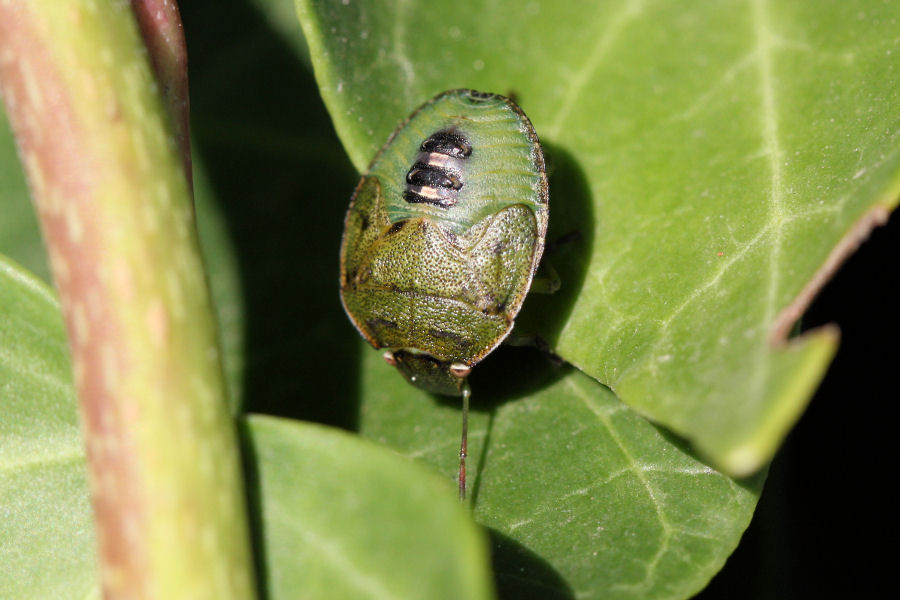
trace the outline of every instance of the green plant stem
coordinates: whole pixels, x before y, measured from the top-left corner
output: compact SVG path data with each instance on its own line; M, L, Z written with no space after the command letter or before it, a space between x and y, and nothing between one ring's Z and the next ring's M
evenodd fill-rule
M105 596L153 598L252 598L253 574L236 436L228 410L208 291L198 248L189 186L131 8L118 2L77 0L64 4L40 0L29 2L0 2L0 84L47 244L67 326L86 442Z

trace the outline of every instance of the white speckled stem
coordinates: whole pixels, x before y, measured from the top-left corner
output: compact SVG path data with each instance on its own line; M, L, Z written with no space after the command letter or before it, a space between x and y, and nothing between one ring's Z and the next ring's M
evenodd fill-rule
M254 581L238 451L233 420L229 414L209 298L197 242L189 185L130 4L109 0L32 1L0 0L0 85L38 211L66 321L86 440L106 598L253 598Z

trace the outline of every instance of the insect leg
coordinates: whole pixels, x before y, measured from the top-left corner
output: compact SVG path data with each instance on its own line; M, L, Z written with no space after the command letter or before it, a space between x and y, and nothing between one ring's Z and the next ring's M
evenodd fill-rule
M544 255L539 265L538 270L543 273L539 276L536 275L532 282L531 291L536 293L551 294L556 292L561 287L560 279L556 270L548 258L555 250L561 246L580 241L582 237L581 231L573 230L552 241L548 241L545 246Z
M545 258L540 262L539 271L543 271L542 276L535 276L532 281L531 288L531 292L545 294L552 294L559 290L561 283L558 273L551 263Z

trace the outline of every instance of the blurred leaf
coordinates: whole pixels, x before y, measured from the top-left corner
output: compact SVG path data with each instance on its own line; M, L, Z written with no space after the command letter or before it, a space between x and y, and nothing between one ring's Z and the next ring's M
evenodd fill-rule
M9 256L46 281L50 280L49 269L36 216L30 202L26 182L16 151L15 143L2 102L0 102L0 252Z
M296 18L296 13L292 3L284 0L248 0L248 4L256 9L261 17L271 29L273 33L277 33L281 39L289 45L293 54L302 62L305 69L311 69L308 47L305 41Z
M58 301L46 285L0 255L0 516L0 597L5 599L26 598L84 598L99 594L95 570L95 537L77 409L63 324Z
M228 387L230 407L235 414L240 413L243 407L242 389L245 364L244 345L244 309L239 277L238 262L233 243L228 234L226 222L212 192L207 167L203 161L194 159L193 166L194 201L197 214L198 234L214 307L216 311L223 366Z
M470 494L476 518L493 532L495 573L502 598L684 598L698 592L719 569L738 542L751 517L762 483L762 477L739 483L701 463L680 442L643 419L602 386L574 370L551 367L528 350L506 349L487 359L473 377L474 394L469 437ZM363 387L366 391L361 432L437 468L451 482L456 474L460 421L457 399L436 398L411 387L374 352L366 352Z
M532 300L528 319L561 356L614 389L624 401L685 436L717 464L736 474L753 472L768 461L816 387L836 346L832 330L814 331L784 346L780 342L815 290L872 225L884 220L900 191L900 88L896 66L898 5L872 0L808 2L702 2L689 5L638 0L600 3L500 1L468 11L452 4L371 1L338 3L297 0L321 92L350 157L361 172L396 124L418 105L442 90L460 86L515 95L549 148L551 165L564 163L569 181L551 180L551 241L576 226L582 241L559 260L567 291L558 298Z
M475 599L491 597L485 539L454 495L452 486L390 451L349 434L321 426L268 417L250 417L247 429L254 461L266 569L265 584L271 598L446 598Z

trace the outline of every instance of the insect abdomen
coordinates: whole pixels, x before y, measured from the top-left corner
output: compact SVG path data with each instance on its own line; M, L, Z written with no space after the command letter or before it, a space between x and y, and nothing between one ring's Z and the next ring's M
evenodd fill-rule
M462 174L464 162L472 154L472 146L464 135L451 131L438 131L422 142L419 153L406 176L406 189L403 194L404 201L411 203L427 203L445 209L453 206L459 201L459 192L464 184Z

